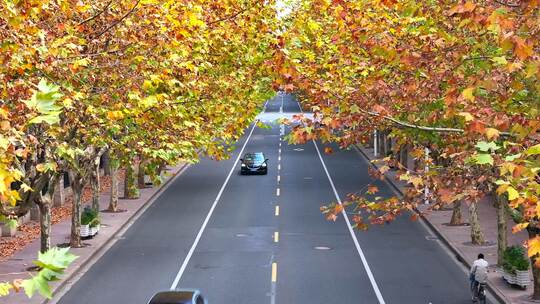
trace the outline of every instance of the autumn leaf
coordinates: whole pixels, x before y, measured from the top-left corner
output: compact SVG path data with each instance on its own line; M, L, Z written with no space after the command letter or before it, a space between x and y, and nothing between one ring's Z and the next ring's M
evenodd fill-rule
M528 256L531 257L538 255L540 252L540 236L535 236L537 237L532 238L527 241L528 252Z
M333 149L330 147L326 147L325 146L324 151L326 154L331 154L333 153Z
M533 50L532 46L523 39L519 37L515 36L514 39L515 44L515 48L514 51L516 55L520 60L524 60L528 58L530 56L534 54L534 50Z
M497 129L491 128L486 128L485 131L486 136L488 140L497 139L499 137L500 133Z
M521 231L529 226L529 225L528 221L527 223L523 223L517 224L516 225L512 227L512 233L516 233Z
M369 185L368 188L367 193L370 194L374 194L378 192L379 192L379 190L377 186L375 185Z

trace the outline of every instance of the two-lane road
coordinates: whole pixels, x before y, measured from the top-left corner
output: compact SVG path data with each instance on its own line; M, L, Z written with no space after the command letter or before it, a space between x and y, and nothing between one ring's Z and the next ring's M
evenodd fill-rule
M356 191L372 181L367 172L368 163L354 150L337 152L331 155L321 154L323 146L319 144L291 145L283 140L286 129L272 122L276 117L301 112L296 101L291 95L279 95L268 102L260 118L271 125L270 129L250 128L239 142L230 160L219 162L205 159L185 171L100 259L59 299L59 303L73 304L96 303L145 303L154 292L174 288L197 288L203 291L210 304L246 304L401 303L453 303L470 303L466 273L422 224L404 218L384 227L374 227L367 232L352 231L342 216L335 222L327 222L318 209L323 204L345 198L347 193ZM265 152L269 160L269 175L245 176L239 174L239 152ZM388 185L379 182L381 195L393 195Z

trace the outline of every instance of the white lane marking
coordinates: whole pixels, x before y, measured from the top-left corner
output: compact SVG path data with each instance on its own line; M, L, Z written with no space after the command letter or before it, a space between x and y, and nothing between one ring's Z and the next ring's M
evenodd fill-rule
M361 248L357 238L351 225L347 215L344 209L342 209L342 215L345 221L356 248L359 254L370 281L378 300L380 304L386 304L382 296L382 295L369 266L366 258ZM315 147L320 160L326 174L331 186L338 204L342 205L342 202L336 189L332 179L327 168L317 145L313 139L313 143Z
M236 168L237 164L242 156L243 152L249 141L251 137L256 126L255 122L249 134L238 155L229 173L220 190L199 231L192 246L191 247L178 272L169 290L175 290L185 270L204 231L213 213L215 208L221 197L233 173Z
M281 166L282 165L278 164L278 171L281 170Z
M280 183L280 175L278 175L277 178L277 182Z
M284 97L283 94L282 96L281 94L281 100L280 113L283 113Z
M275 207L275 216L279 216L280 212L280 206L278 205L276 206Z
M279 242L279 232L275 231L277 232L274 232L274 242L277 243Z
M278 156L278 161L281 161L281 156Z
M281 147L281 141L279 144L279 147Z
M282 153L281 148L279 148L278 153L281 154Z
M276 191L276 196L280 196L280 188L277 188Z

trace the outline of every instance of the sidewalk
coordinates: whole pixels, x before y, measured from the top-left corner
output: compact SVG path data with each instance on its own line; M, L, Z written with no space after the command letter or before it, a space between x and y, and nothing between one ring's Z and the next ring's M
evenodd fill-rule
M496 211L495 207L491 203L491 197L487 197L478 204L480 223L482 230L489 245L485 246L475 246L470 244L470 230L469 226L447 226L453 212L448 210L437 211L427 211L427 204L418 208L420 212L427 212L423 217L426 223L451 250L455 255L458 260L468 268L476 258L477 254L482 252L491 266L488 275L488 284L493 294L501 301L505 303L521 304L532 303L539 303L529 300L533 290L532 283L524 290L511 287L503 280L502 275L501 268L497 266L497 234ZM525 231L514 234L510 231L514 223L509 219L508 226L508 245L522 245L527 239L527 235ZM396 172L391 170L386 173L386 179L397 192L403 194L407 184L394 178ZM375 159L372 149L358 146L358 149L363 156L370 160ZM462 204L462 218L464 223L468 223L468 208L466 204ZM464 276L464 280L469 279Z
M140 198L131 200L125 199L119 199L119 208L127 211L119 213L111 213L101 212L101 228L98 234L93 239L83 240L84 248L72 248L70 252L79 257L68 269L60 281L50 284L54 295L64 287L76 282L77 278L84 273L86 267L88 267L114 243L129 226L160 193L169 186L171 181L189 165L187 164L180 164L174 167L169 168L162 184L157 187L140 189ZM39 239L37 239L8 259L0 262L0 281L9 281L27 278L33 274L26 269L33 266L32 261L36 259L40 248ZM52 246L69 243L71 224L71 219L69 218L52 226L51 241ZM1 303L6 304L37 303L51 303L38 294L29 300L23 292L13 293L6 297L1 298ZM105 191L100 194L100 209L104 210L108 207L110 191ZM123 193L123 183L119 182L120 193Z

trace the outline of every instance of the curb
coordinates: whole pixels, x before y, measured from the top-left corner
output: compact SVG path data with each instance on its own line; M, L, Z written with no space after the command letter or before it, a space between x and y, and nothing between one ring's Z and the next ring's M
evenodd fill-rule
M101 256L107 252L110 248L118 239L119 235L123 233L137 220L139 216L143 214L172 183L179 176L192 164L186 162L182 167L161 185L159 187L155 193L150 196L146 202L145 202L136 210L129 217L107 240L98 247L70 274L62 279L62 282L51 290L53 295L53 299L45 299L39 303L44 304L50 304L57 303L65 293L64 290L68 284L75 284L80 278L76 277L81 274L81 271L91 267Z
M472 266L466 261L466 260L458 249L453 245L451 243L438 228L431 223L420 211L415 208L415 211L426 225L432 233L434 233L454 255L459 262L468 269ZM488 280L487 288L489 291L499 302L507 304L512 304L506 298L498 289L493 287L491 282ZM386 183L392 187L399 195L403 196L404 194L397 184L390 178L385 175L385 179ZM370 164L376 168L379 167L375 164L370 162L372 159L364 152L362 148L356 145L353 145L357 152L359 152Z

